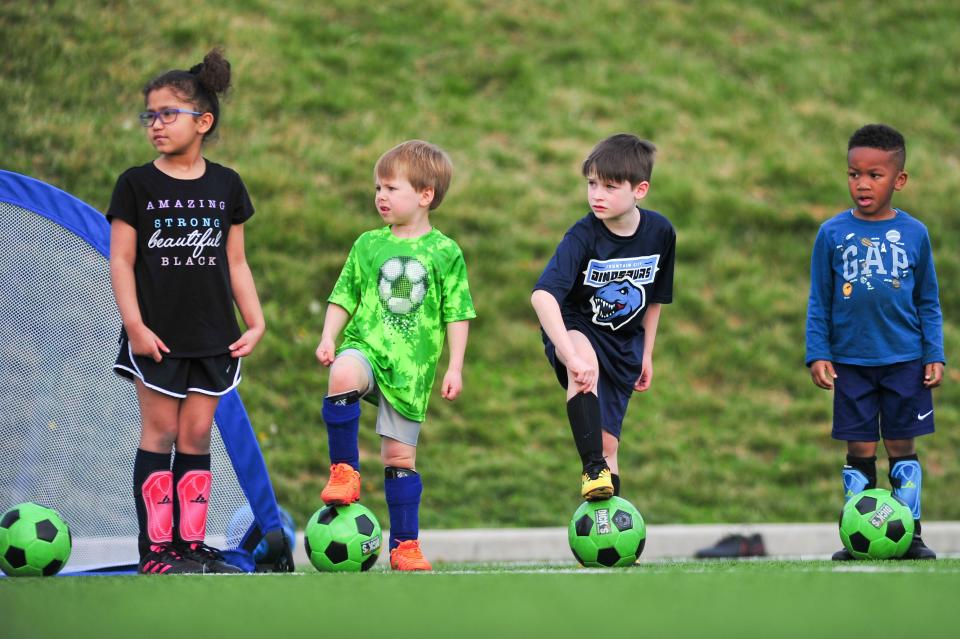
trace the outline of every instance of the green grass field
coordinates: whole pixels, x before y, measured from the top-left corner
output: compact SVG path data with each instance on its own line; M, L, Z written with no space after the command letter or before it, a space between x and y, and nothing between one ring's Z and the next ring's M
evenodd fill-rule
M421 522L428 528L561 525L577 486L579 467L567 427L562 392L544 358L529 291L566 228L587 211L579 164L599 138L624 130L652 139L660 149L646 206L666 213L678 230L675 302L664 310L657 342L653 388L630 405L621 452L624 491L652 523L832 521L839 504L842 445L829 439L831 396L813 387L802 361L810 249L820 222L849 205L844 145L852 131L867 122L888 121L907 135L910 181L894 201L926 222L932 234L946 325L947 380L935 395L938 433L919 442L924 466L924 514L929 519L960 519L960 368L952 364L960 350L960 215L956 195L960 177L960 75L960 2L938 0L833 3L597 0L588 6L563 0L391 0L383 1L215 0L199 3L55 0L0 3L0 35L9 54L0 58L0 166L47 181L104 210L119 172L155 157L136 121L144 82L170 67L190 67L213 45L225 45L236 81L209 157L240 172L258 210L246 229L247 251L264 306L269 332L245 365L241 389L281 502L301 521L317 508L329 461L320 408L327 378L314 359L327 297L354 238L380 223L372 205L374 161L384 150L409 137L426 138L449 149L456 167L452 188L433 221L463 246L479 315L472 324L462 398L449 404L434 393L417 460L426 484ZM366 411L361 438L365 494L379 518L386 519L372 411ZM511 479L520 474L532 491L516 491Z
M947 637L956 631L955 603L960 581L960 559L931 562L861 562L839 565L825 561L651 562L623 570L589 570L570 565L446 565L431 574L393 574L380 567L364 574L321 574L311 570L291 575L144 577L67 577L47 579L0 579L0 635L6 639L60 637L107 639L115 637L332 637L450 638L717 637Z

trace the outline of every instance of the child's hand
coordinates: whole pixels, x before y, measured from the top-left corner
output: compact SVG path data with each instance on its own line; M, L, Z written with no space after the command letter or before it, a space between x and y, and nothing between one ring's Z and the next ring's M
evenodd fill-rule
M162 353L169 353L170 349L165 344L154 332L144 325L139 326L141 327L127 330L128 337L132 350L135 355L149 357L158 363L162 361Z
M653 372L653 368L652 361L647 361L645 357L643 364L642 372L636 381L633 387L634 391L641 392L648 390L652 384Z
M264 333L264 327L255 327L247 329L234 343L229 345L230 355L235 358L243 357L251 353L261 338Z
M933 388L939 386L943 379L943 373L944 367L942 362L934 362L925 365L924 386L928 388Z
M585 360L577 355L573 355L567 363L567 368L573 375L573 380L577 386L577 391L584 393L593 392L596 387L598 375L598 370L597 366L589 363Z
M453 401L458 397L462 390L462 374L460 370L448 369L442 381L441 392L443 398L449 401Z
M334 340L329 338L322 338L316 350L316 356L318 360L323 366L328 367L334 362L336 354L336 346Z
M815 360L810 367L810 373L814 384L821 388L828 390L833 389L833 382L837 377L832 362L825 360Z

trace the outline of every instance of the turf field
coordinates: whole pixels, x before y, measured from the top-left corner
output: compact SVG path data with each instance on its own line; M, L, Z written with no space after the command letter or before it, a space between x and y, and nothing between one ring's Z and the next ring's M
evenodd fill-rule
M960 591L960 558L930 562L858 562L840 565L826 561L652 562L621 570L587 570L571 564L496 564L444 565L431 574L394 574L379 566L367 574L320 574L311 569L291 575L197 576L158 577L106 576L0 580L0 635L6 639L25 637L290 637L554 637L841 637L875 636L945 637L955 633L957 596ZM170 632L188 626L189 632Z

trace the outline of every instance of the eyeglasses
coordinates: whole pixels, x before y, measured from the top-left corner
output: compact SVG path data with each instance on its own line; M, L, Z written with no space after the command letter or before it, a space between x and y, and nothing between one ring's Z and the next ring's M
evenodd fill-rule
M178 114L183 113L195 116L203 115L199 112L176 108L165 108L159 111L145 111L139 114L139 119L143 127L148 127L153 126L158 117L163 124L170 124L176 121Z

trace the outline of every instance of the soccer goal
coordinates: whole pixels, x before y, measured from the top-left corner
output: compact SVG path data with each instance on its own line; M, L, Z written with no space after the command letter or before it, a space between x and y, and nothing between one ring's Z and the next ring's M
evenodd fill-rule
M133 385L112 373L121 321L112 294L108 261L110 228L104 216L75 197L42 182L14 173L0 170L0 512L28 500L56 509L70 526L74 548L64 572L87 571L137 563L137 525L133 499L132 468L139 437L139 410ZM256 437L236 390L223 397L215 416L211 447L213 484L208 523L208 543L229 551L229 561L253 570L252 550L265 534L272 547L260 568L293 569L286 564L280 515Z

